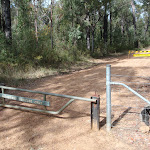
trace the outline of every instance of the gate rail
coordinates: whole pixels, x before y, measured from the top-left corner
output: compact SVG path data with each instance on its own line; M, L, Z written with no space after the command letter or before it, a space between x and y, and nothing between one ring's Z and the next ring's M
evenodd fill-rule
M107 117L106 122L106 126L108 133L111 129L111 85L121 85L123 86L133 93L147 103L150 104L150 101L145 98L137 92L133 90L133 89L126 85L126 84L118 82L111 82L111 65L107 64L109 65L106 65L106 102L107 104L106 109Z

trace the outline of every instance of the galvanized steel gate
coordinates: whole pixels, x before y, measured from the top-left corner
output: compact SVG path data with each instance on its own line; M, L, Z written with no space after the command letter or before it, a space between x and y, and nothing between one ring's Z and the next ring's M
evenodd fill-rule
M107 106L106 111L107 115L106 118L107 116L106 123L106 127L108 132L110 131L112 126L111 120L112 112L111 114L112 109L111 98L111 85L120 85L125 87L126 88L138 97L144 101L148 104L150 105L150 101L145 98L137 92L125 84L124 83L116 82L112 82L111 79L111 65L108 64L106 67L106 101L107 105L106 108ZM130 101L129 102L130 104Z
M135 71L133 68L123 67L114 66L111 74L111 65L107 65L106 68L106 101L107 105L106 114L106 127L107 131L113 133L114 136L128 144L134 144L134 147L138 150L142 150L149 149L150 147L150 135L149 137L150 129L150 101L148 100L150 96L150 76L135 76ZM119 72L121 73L117 74L116 75L115 71ZM144 68L149 70L149 66L148 68ZM126 75L124 75L124 72L126 72Z
M2 103L0 103L1 108L2 107L18 109L37 112L43 113L56 115L60 113L69 105L73 102L73 101L78 100L84 101L91 102L91 128L96 127L98 130L99 128L99 124L100 102L100 98L99 96L95 96L91 97L91 99L80 97L72 96L68 95L64 95L52 93L43 92L39 91L35 91L24 89L10 87L4 86L0 86L1 91L0 96L2 99ZM57 111L52 111L46 110L46 107L48 107L50 106L50 102L49 101L48 102L46 96L49 95L58 97L71 99L64 105L64 106ZM9 90L20 91L24 92L35 93L43 95L43 100L39 100L33 99L27 97L23 97L14 95L7 94L6 95L5 90ZM13 100L21 102L34 104L38 105L42 105L45 106L45 109L41 109L26 107L24 107L16 105L10 105L6 104L6 99Z

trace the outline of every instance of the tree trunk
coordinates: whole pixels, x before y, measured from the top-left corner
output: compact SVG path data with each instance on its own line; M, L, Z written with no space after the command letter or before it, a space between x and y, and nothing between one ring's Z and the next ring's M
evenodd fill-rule
M108 33L108 27L107 14L105 14L104 17L104 23L103 30L104 28L103 38L105 43L107 43Z
M100 38L102 41L103 37L103 30L101 26L100 28Z
M150 24L150 14L148 14L148 18L147 25L145 31L145 38L148 31Z
M137 35L137 31L136 22L135 9L134 0L131 0L132 13L133 17L134 33L134 38L135 40L134 45L137 49L138 48L138 44Z
M10 0L1 0L2 4L2 14L3 26L3 30L5 34L6 39L10 41L11 41L12 37L11 30L11 21L10 6Z
M112 45L112 6L110 1L110 45Z
M1 9L0 10L0 32L2 29L2 20Z
M126 23L126 29L128 41L128 45L132 44L131 43L130 34L129 30L129 26L127 22Z
M53 8L54 0L51 0L51 49L53 49Z
M1 22L3 32L5 32L5 22L4 17L5 19L4 14L4 6L5 8L4 4L4 0L1 0L1 4L2 14L1 18L2 24Z
M94 41L95 35L95 31L96 25L98 21L96 22L95 23L95 18L96 12L94 10L92 17L93 15L92 20L92 53L94 53L94 48L95 46L94 43L95 45Z
M95 29L92 29L92 53L94 53L94 41Z
M90 25L88 25L87 28L86 35L87 45L87 49L90 50L90 46L91 48L90 43ZM90 20L89 11L87 14L87 21L90 22Z
M87 41L87 49L90 50L90 26L88 26L87 29L87 39L86 37Z
M124 21L122 17L121 22L121 30L122 36L123 38L125 33L124 26Z
M105 5L105 10L104 19L104 23L103 27L104 31L103 35L104 43L106 44L107 43L108 33L108 22L107 9L107 2Z
M36 41L38 44L38 27L37 20L38 6L38 1L36 0L34 0L35 14L34 27L35 25L35 33Z
M73 6L72 1L70 1L71 3L70 2L71 5L71 9L70 7L71 11L71 17L72 27L74 27L74 20L73 13L73 9L72 4Z

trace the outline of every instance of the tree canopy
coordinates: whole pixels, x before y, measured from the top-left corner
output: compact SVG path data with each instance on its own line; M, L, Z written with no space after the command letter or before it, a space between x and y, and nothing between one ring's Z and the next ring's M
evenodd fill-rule
M80 59L80 56L89 55L96 57L107 55L114 52L120 52L131 49L145 47L150 45L150 0L68 0L51 0L49 4L46 4L47 1L43 0L1 0L0 9L0 61L23 66L28 64L37 65L46 65L57 66L63 63L72 63L75 61Z

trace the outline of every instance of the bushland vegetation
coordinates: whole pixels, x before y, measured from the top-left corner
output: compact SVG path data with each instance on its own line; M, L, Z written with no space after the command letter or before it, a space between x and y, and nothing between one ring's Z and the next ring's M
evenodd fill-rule
M78 61L81 61L87 57L93 57L98 58L106 56L112 53L123 52L132 49L139 49L150 45L150 1L148 0L53 0L49 1L43 0L1 0L0 9L0 80L3 82L8 82L13 79L19 79L34 78L50 74L59 68L68 67Z

